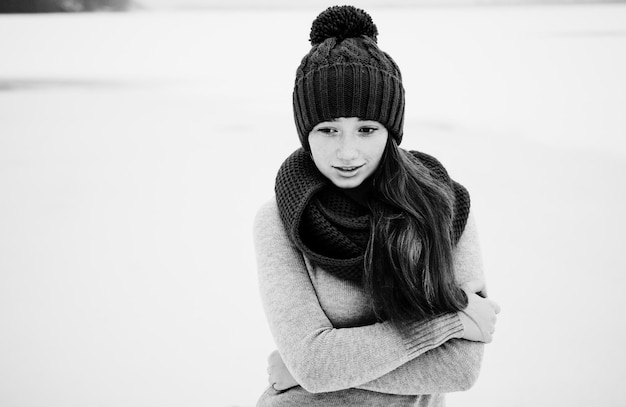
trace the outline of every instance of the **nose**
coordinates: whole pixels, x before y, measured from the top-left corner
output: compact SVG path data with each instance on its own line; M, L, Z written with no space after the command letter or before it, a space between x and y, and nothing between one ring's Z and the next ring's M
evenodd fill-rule
M345 162L349 162L358 158L359 152L357 143L358 143L356 136L351 134L345 134L339 138L339 144L337 148L337 158Z

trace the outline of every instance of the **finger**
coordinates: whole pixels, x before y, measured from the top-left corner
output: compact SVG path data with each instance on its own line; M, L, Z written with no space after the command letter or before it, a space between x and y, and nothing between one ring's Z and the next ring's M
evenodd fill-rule
M486 286L483 286L482 290L477 293L480 296L487 299L488 295L487 291Z
M282 391L276 383L270 383L270 387L272 388L274 392L279 393L283 392Z
M275 351L271 352L267 359L268 361L268 363L270 363L274 360L275 360L278 355L278 350L273 350Z
M463 284L461 287L464 291L472 293L477 293L485 289L485 285L484 282L477 280L473 280Z
M493 302L494 308L495 313L498 314L500 313L501 309L499 305L497 303Z

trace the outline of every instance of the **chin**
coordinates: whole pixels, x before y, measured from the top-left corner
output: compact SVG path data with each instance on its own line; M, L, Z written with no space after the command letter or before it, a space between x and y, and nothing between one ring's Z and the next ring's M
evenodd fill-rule
M337 179L333 180L333 184L339 188L344 189L350 189L358 187L363 181L363 179L358 178L360 179Z

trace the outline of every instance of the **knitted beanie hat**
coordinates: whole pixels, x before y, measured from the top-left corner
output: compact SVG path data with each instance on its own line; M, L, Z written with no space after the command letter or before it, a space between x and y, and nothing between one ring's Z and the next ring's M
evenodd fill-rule
M304 150L309 150L308 135L317 123L341 117L356 117L367 120L373 120L382 123L395 140L400 145L403 132L404 106L404 90L399 68L390 56L377 47L377 28L368 14L364 11L351 6L335 6L327 9L314 20L310 34L311 50L303 59L297 70L293 98L294 113L297 130Z

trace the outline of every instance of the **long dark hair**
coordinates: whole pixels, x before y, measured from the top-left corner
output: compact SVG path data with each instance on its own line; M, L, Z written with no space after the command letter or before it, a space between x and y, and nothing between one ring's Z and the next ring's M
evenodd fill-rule
M453 192L450 186L434 178L427 167L407 156L408 152L399 149L394 139L389 137L380 165L373 177L374 198L368 202L372 213L369 243L365 255L364 286L372 298L374 311L378 319L399 322L421 320L443 313L458 311L466 307L468 298L455 282L452 260L452 239L451 234L453 209Z

